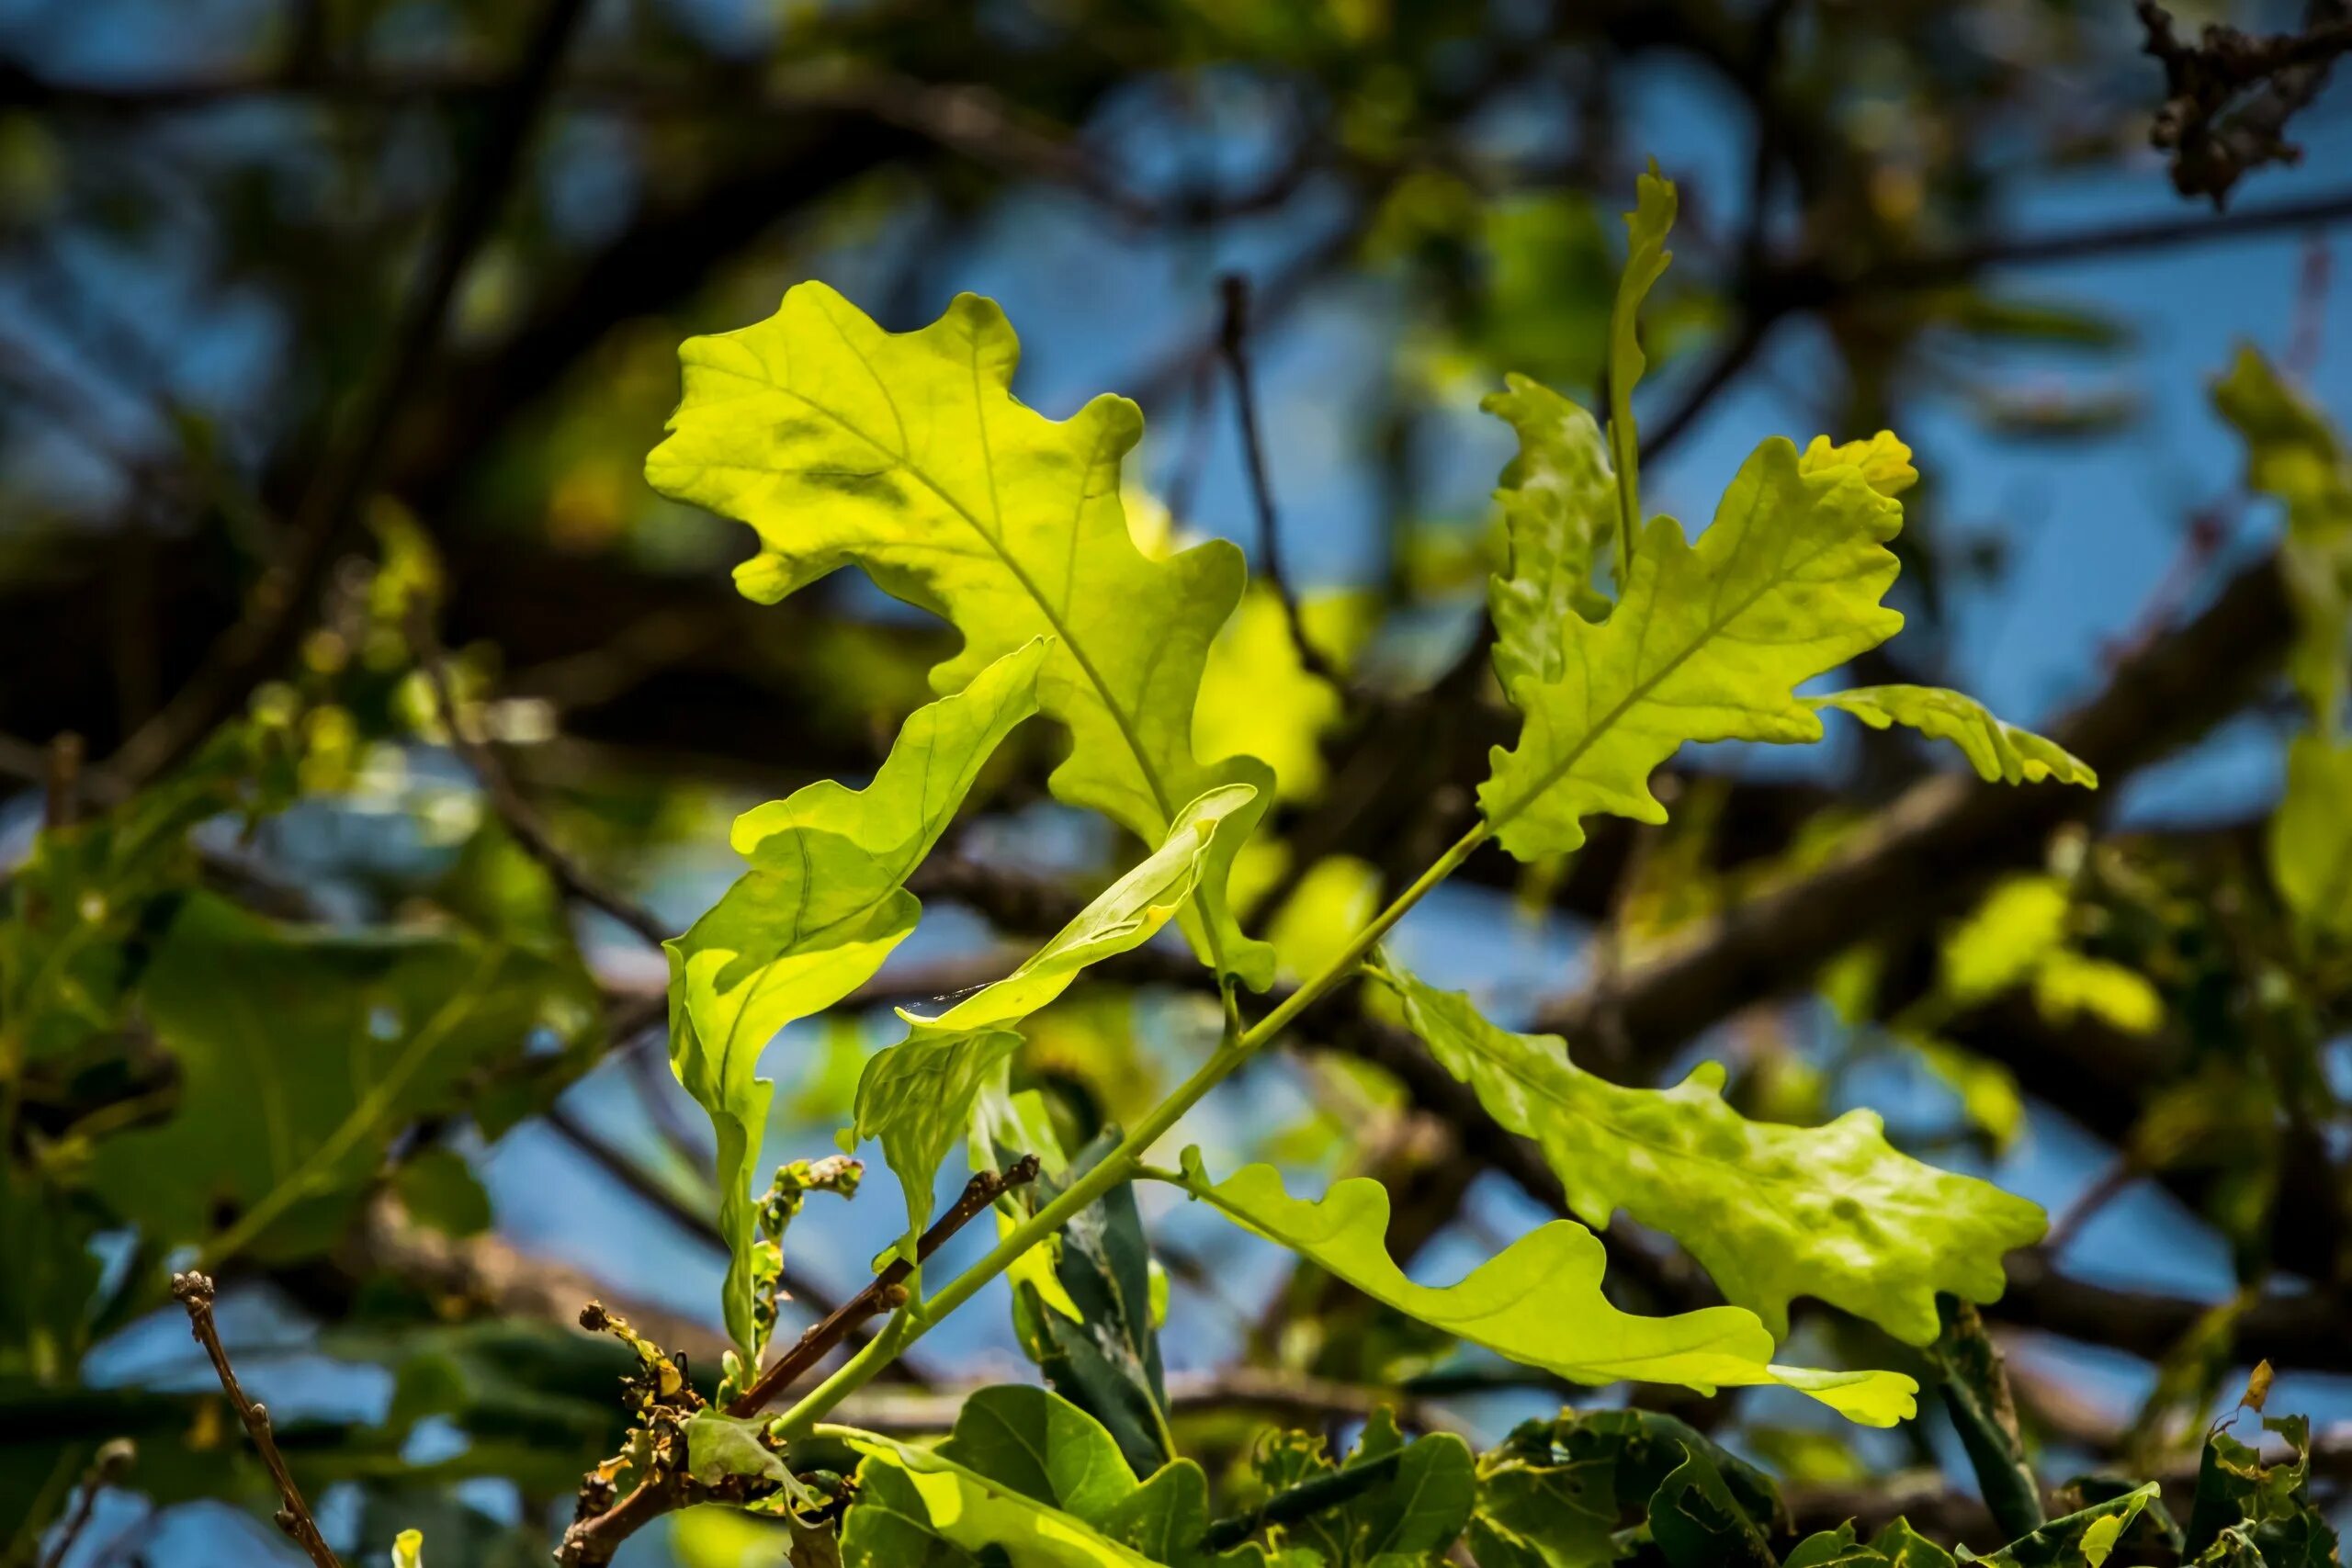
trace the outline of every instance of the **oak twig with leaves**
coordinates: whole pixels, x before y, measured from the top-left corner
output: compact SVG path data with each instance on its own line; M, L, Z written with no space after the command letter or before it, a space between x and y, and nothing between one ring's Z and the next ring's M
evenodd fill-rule
M692 1352L597 1301L578 1320L625 1362L622 1441L582 1475L557 1561L598 1568L655 1520L704 1507L775 1519L796 1568L1408 1568L1413 1564L1945 1568L1954 1558L1904 1520L1800 1532L1774 1481L1692 1423L1654 1408L1562 1410L1484 1451L1374 1402L1344 1455L1323 1434L1261 1432L1213 1476L1175 1420L1158 1339L1165 1287L1136 1190L1197 1203L1422 1342L1463 1350L1522 1386L1710 1400L1724 1389L1786 1388L1865 1428L1910 1419L1930 1378L1977 1473L1999 1565L2100 1564L2125 1550L2208 1563L2329 1562L2335 1540L2311 1501L2308 1428L2269 1420L2288 1459L2210 1433L2186 1530L2151 1482L2093 1477L2056 1489L2036 1472L2007 1372L1975 1309L2004 1295L2006 1257L2046 1234L2036 1204L1905 1152L1869 1109L1804 1126L1745 1114L1713 1062L1665 1089L1612 1082L1562 1035L1515 1031L1410 971L1387 939L1448 878L1498 850L1532 880L1559 875L1599 818L1666 823L1659 771L1696 742L1816 743L1829 713L1949 743L1988 786L2096 789L2089 763L1956 691L1899 682L1824 690L1817 683L1889 642L1911 450L1893 434L1759 442L1700 532L1643 508L1634 413L1644 302L1669 268L1674 187L1642 175L1608 339L1605 418L1523 375L1485 400L1518 439L1498 491L1508 551L1487 592L1492 676L1513 728L1490 752L1470 825L1390 895L1345 865L1268 873L1283 776L1203 711L1219 639L1272 631L1301 683L1327 699L1351 674L1284 581L1252 595L1229 542L1169 547L1129 514L1122 467L1143 430L1135 404L1106 395L1057 423L1014 398L1019 343L993 302L966 294L921 331L892 334L823 283L797 286L770 320L684 345L684 397L646 469L658 491L754 529L738 587L774 604L848 567L961 637L863 788L822 779L734 819L741 876L665 950L670 1067L708 1120L726 1345ZM551 917L480 867L479 921L389 942L287 930L200 891L154 912L167 931L134 977L91 949L201 820L262 808L284 717L220 741L140 833L60 812L17 881L35 919L0 953L8 1059L27 1060L141 1013L187 1044L177 1118L151 1125L136 1099L80 1173L101 1194L188 1150L189 1113L238 1114L237 1049L255 1037L354 1039L350 1062L263 1106L266 1136L153 1209L156 1245L214 1268L288 1253L347 1223L403 1124L500 1116L515 1077L579 1071L600 1044L596 996ZM1273 1162L1226 1170L1178 1136L1193 1109L1347 990L1475 1125L1516 1141L1563 1213L1436 1285L1398 1262L1399 1192L1364 1174L1302 1193ZM923 917L913 886L998 760L1036 718L1055 729L1054 798L1107 819L1133 863L1000 976L899 1016L899 1038L859 1061L839 1149L759 1173L775 1088L759 1070L778 1032L864 994ZM2250 355L2218 394L2253 453L2249 482L2286 502L2293 681L2309 711L2270 839L2278 888L2306 952L2352 936L2345 640L2352 620L2352 465L2326 424ZM1014 1064L1097 967L1154 960L1216 998L1216 1019L1173 1087L1080 1135ZM1954 1078L1967 1064L1938 1033L1969 1008L2012 991L2127 1024L2143 997L2071 941L2069 890L2055 875L2011 878L1950 940L1928 993L1886 1010L1885 1029ZM1046 1384L970 1389L935 1443L858 1419L870 1383L999 1280ZM653 919L566 859L466 718L421 578L380 584L365 611L419 650L424 691L527 862L646 936ZM780 1349L787 1244L808 1202L858 1200L871 1144L900 1188L870 1280ZM211 1326L211 1280L187 1272L175 1285L282 1499L281 1524L322 1568L334 1563L262 1408L244 1398ZM1674 1240L1705 1277L1660 1311L1634 1311L1606 1286L1620 1219ZM1225 333L1271 561L1279 559L1235 292ZM270 986L300 949L334 981L267 1006ZM1860 1013L1880 1006L1877 975L1822 982ZM40 1205L0 1188L0 1219L29 1235ZM399 1201L447 1210L467 1198L414 1179ZM1870 1332L1808 1334L1806 1300ZM944 1272L943 1247L986 1222L976 1257ZM1976 1083L1971 1113L1994 1127L2000 1088ZM1267 885L1289 890L1272 925L1252 919ZM409 1531L391 1549L407 1568L434 1545ZM943 1212L941 1181L960 1157L971 1174ZM132 1303L153 1271L142 1254L124 1269ZM1317 736L1275 735L1284 767ZM525 1036L545 1048L518 1065L500 1044ZM447 1369L402 1382L421 1405Z

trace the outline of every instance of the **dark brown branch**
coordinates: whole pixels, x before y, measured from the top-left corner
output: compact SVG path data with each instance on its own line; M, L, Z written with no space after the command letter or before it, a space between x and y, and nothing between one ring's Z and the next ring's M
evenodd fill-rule
M1222 311L1218 340L1219 351L1228 372L1248 478L1259 528L1260 558L1265 580L1276 595L1303 666L1344 692L1348 682L1307 636L1295 588L1285 568L1278 518L1261 439L1261 422L1249 352L1250 285L1244 275L1229 272L1218 281Z
M105 769L118 783L135 785L184 758L287 657L298 640L341 546L383 473L399 415L434 358L452 299L520 172L527 139L552 86L560 62L587 7L584 0L548 0L508 89L494 103L480 145L473 150L382 360L334 435L295 515L287 551L263 576L241 615L184 685L125 741Z
M126 1475L136 1459L136 1447L129 1438L117 1438L102 1445L81 1478L74 1506L41 1561L41 1568L61 1568L80 1537L87 1530L100 1491Z
M48 830L70 828L78 820L84 750L82 737L71 731L58 735L51 742L47 754L43 824Z
M737 1418L754 1415L842 1342L853 1327L906 1303L905 1282L913 1266L896 1257L861 1292L808 1331L727 1409ZM658 1470L617 1503L578 1519L567 1531L556 1556L562 1568L603 1568L628 1536L689 1500L683 1476ZM925 1260L954 1234L992 1205L1000 1195L1035 1180L1040 1168L1037 1157L1029 1154L1001 1172L986 1171L974 1175L956 1202L918 1238L917 1260Z
M215 1291L212 1280L198 1271L175 1274L171 1289L189 1316L193 1337L205 1348L224 1391L243 1423L257 1451L273 1478L282 1503L274 1521L308 1556L316 1568L342 1568L336 1556L321 1535L314 1519L275 1441L266 1407L251 1400L243 1392L220 1340L213 1316Z
M904 1282L914 1269L904 1258L894 1258L863 1290L808 1329L729 1406L729 1414L741 1416L756 1414L824 1358L854 1326L890 1309L904 1297ZM955 1203L924 1232L917 1243L917 1262L927 1260L944 1243L1005 1193L1035 1180L1040 1168L1036 1156L1029 1154L1001 1172L986 1171L975 1174Z
M2170 174L2182 196L2209 196L2218 209L2243 175L2270 163L2299 163L2302 151L2283 135L2289 121L2311 103L2324 85L2335 58L2352 51L2352 15L2339 0L2316 0L2309 6L2310 27L2301 33L2256 36L2220 24L2208 24L2194 47L2178 40L2170 11L2154 0L2138 0L2137 13L2145 33L2144 51L2162 62L2168 96L2151 124L2151 144L2171 154Z
M657 949L672 935L665 924L641 906L609 887L555 843L540 818L509 778L488 738L471 730L457 702L447 655L433 626L427 605L421 598L411 604L407 634L430 686L453 748L472 773L499 819L528 855L544 868L565 896L602 910Z

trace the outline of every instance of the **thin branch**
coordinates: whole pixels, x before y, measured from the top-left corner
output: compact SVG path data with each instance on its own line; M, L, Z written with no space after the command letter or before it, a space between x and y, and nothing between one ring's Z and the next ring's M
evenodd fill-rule
M273 1517L280 1529L309 1556L315 1568L342 1568L338 1559L324 1540L275 1441L266 1406L251 1400L242 1388L220 1340L214 1320L215 1282L205 1274L192 1270L174 1275L171 1291L188 1314L193 1337L206 1350L224 1391L246 1427L254 1447L272 1475L283 1505Z
M902 1258L894 1258L860 1292L810 1328L727 1411L737 1418L752 1416L840 1344L857 1325L906 1304L906 1281L914 1267ZM680 1477L665 1472L650 1475L619 1502L578 1520L567 1531L555 1558L565 1568L603 1568L627 1538L687 1500ZM1034 1181L1041 1169L1036 1156L1029 1154L1003 1170L976 1173L957 1200L917 1241L917 1261L927 1259L957 1231L989 1208L1004 1193Z
M243 615L173 697L124 741L104 770L118 783L134 786L183 759L280 663L295 646L339 549L383 472L398 416L435 356L452 300L520 171L528 138L553 84L560 62L587 8L586 0L549 0L508 87L492 105L481 144L473 151L379 367L331 440L294 519L288 547L258 581Z
M1259 527L1260 557L1266 581L1278 598L1301 662L1311 671L1344 692L1348 682L1311 640L1304 624L1298 598L1284 565L1277 514L1261 441L1260 418L1249 354L1250 286L1245 275L1227 272L1219 281L1222 313L1217 344L1231 384L1248 476Z
M126 1437L103 1443L81 1479L74 1508L41 1561L41 1568L60 1568L91 1521L98 1495L106 1486L120 1480L130 1469L136 1458L136 1446Z
M44 798L44 828L52 830L70 828L78 821L84 752L83 739L77 733L64 732L54 738L48 750Z
M902 1257L896 1257L857 1294L805 1332L729 1409L738 1417L756 1414L819 1362L857 1325L890 1308L893 1297L904 1300L904 1283L915 1267ZM1035 1156L1029 1154L1001 1172L985 1170L973 1176L957 1200L918 1240L916 1262L927 1260L944 1243L1003 1194L1035 1181L1041 1168Z
M498 818L526 852L547 871L566 896L601 909L658 950L672 933L663 922L641 906L613 890L555 843L544 823L507 775L488 738L470 729L457 703L447 655L433 627L427 605L421 597L410 605L407 629L453 747L473 774Z

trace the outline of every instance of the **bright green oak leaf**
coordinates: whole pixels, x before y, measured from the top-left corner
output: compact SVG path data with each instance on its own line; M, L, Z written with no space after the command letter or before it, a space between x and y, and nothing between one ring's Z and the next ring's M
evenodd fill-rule
M1629 253L1611 314L1609 360L1610 423L1608 446L1619 489L1620 545L1628 547L1642 530L1643 520L1638 493L1638 434L1631 410L1631 393L1647 367L1638 338L1639 308L1673 257L1664 245L1678 213L1677 188L1658 175L1654 161L1650 170L1637 179L1635 211L1624 215L1629 235Z
M1526 718L1517 747L1493 750L1492 774L1478 791L1483 812L1508 851L1524 861L1573 851L1584 841L1583 817L1600 810L1655 824L1666 814L1647 786L1650 774L1685 742L1707 740L1816 741L1820 720L1794 688L1887 639L1903 618L1879 603L1898 570L1884 544L1900 529L1900 505L1872 488L1861 466L1841 462L1804 472L1793 445L1776 437L1762 444L1743 466L1695 547L1672 518L1655 518L1642 531L1618 606L1606 622L1564 624L1564 666L1558 680L1521 682L1511 694Z
M858 1084L854 1125L843 1140L879 1139L905 1193L910 1226L901 1247L909 1256L932 1211L933 1180L949 1149L966 1134L977 1098L1019 1042L1018 1025L1062 994L1088 965L1142 945L1173 919L1218 860L1218 848L1256 818L1260 807L1253 785L1234 783L1211 790L1178 811L1160 847L1111 886L1017 969L933 1019L901 1012L910 1026L908 1037L870 1059Z
M2314 734L2299 737L2290 745L2285 791L2269 824L2267 844L2270 873L2282 899L2310 931L2336 939L2352 938L2352 743L2328 741Z
M1360 1178L1340 1181L1318 1202L1292 1199L1271 1165L1247 1166L1221 1182L1211 1181L1190 1149L1181 1184L1247 1229L1299 1253L1360 1291L1413 1318L1511 1359L1589 1385L1627 1380L1678 1383L1698 1389L1778 1383L1799 1389L1862 1425L1889 1426L1914 1414L1917 1384L1910 1377L1892 1372L1835 1372L1772 1365L1773 1337L1751 1311L1728 1305L1653 1319L1622 1313L1602 1296L1605 1251L1593 1233L1572 1221L1554 1221L1525 1235L1451 1287L1432 1288L1409 1280L1385 1250L1389 1195L1378 1181Z
M1197 1544L1208 1523L1206 1478L1193 1461L1176 1460L1139 1484L1108 1431L1078 1408L1044 1389L1008 1385L978 1390L966 1400L949 1437L931 1450L853 1429L823 1427L865 1456L842 1537L843 1568L961 1567L967 1562L1005 1562L1015 1568L1252 1568L1263 1559L1255 1547L1212 1557Z
M774 1086L756 1075L761 1054L779 1029L830 1008L871 976L916 924L921 906L902 885L948 825L983 765L1007 734L1035 710L1035 688L1047 649L1034 639L980 671L966 689L911 714L870 785L860 792L825 780L741 815L730 840L752 867L690 930L669 943L672 1063L680 1081L711 1117L716 1134L720 1227L731 1252L722 1298L726 1325L747 1361L756 1359L752 1173Z
M1878 1114L1859 1107L1824 1126L1809 1128L1747 1121L1722 1099L1723 1068L1704 1063L1672 1089L1634 1089L1613 1084L1575 1066L1561 1037L1512 1033L1485 1020L1463 993L1436 990L1391 963L1376 972L1400 999L1405 1021L1506 1130L1534 1141L1561 1181L1569 1211L1592 1227L1605 1227L1617 1211L1676 1238L1707 1270L1730 1302L1756 1312L1776 1337L1786 1334L1789 1301L1813 1295L1920 1346L1938 1335L1937 1292L1988 1303L2003 1292L2005 1252L2038 1241L2047 1227L2041 1209L1986 1182L1918 1163L1888 1145Z
M2289 673L2309 704L2320 730L2332 738L2340 732L2348 686L2352 682L2352 453L2323 415L2278 376L2258 351L2242 346L2229 372L2212 388L2216 407L2247 444L2246 485L2285 502L2288 527L2280 550L2281 569L2299 626L2288 660Z
M2048 779L2096 789L2098 778L2093 769L2052 741L1997 718L1977 700L1950 689L1906 684L1890 684L1849 689L1806 700L1815 709L1835 708L1855 716L1872 728L1883 731L1897 723L1958 747L1983 780L2014 784Z
M682 346L684 398L647 464L648 479L663 493L749 523L760 536L761 553L735 571L742 592L770 604L853 562L889 594L948 618L965 637L961 653L932 672L936 690L959 688L984 664L1039 635L1053 639L1038 688L1042 708L1070 730L1070 750L1049 782L1059 799L1100 810L1148 843L1160 842L1184 804L1222 784L1252 784L1260 811L1273 798L1269 770L1249 756L1204 766L1193 754L1193 711L1208 647L1239 600L1246 573L1240 550L1220 539L1153 561L1135 543L1120 496L1120 463L1142 433L1141 412L1126 399L1102 395L1060 423L1023 405L1010 390L1020 351L1013 331L993 301L960 294L937 322L914 333L889 334L831 288L811 281L790 289L775 317L731 333L691 339ZM1271 979L1271 951L1242 937L1223 902L1235 837L1200 884L1205 922L1187 924L1211 958L1261 989Z
M1555 681L1563 673L1566 626L1572 616L1592 623L1607 618L1611 604L1594 585L1599 565L1609 558L1618 490L1605 443L1589 412L1527 376L1508 375L1506 391L1487 395L1479 407L1510 423L1519 440L1518 453L1503 469L1495 497L1504 512L1507 570L1489 578L1487 603L1496 635L1492 660L1507 694L1522 680Z

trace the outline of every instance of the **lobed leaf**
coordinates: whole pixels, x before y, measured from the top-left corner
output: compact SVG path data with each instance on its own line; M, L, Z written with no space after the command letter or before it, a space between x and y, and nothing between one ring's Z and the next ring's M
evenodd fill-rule
M1842 462L1805 472L1792 444L1777 437L1763 444L1740 468L1712 525L1694 547L1671 518L1656 518L1641 530L1616 610L1601 624L1563 623L1563 668L1557 680L1521 682L1510 694L1526 718L1517 747L1495 750L1479 804L1507 850L1524 861L1570 852L1584 842L1581 818L1600 810L1655 824L1666 816L1648 786L1649 774L1687 741L1739 739L1799 743L1820 739L1821 722L1794 688L1883 641L1901 626L1901 615L1879 604L1896 573L1896 559L1883 546L1900 529L1900 505L1872 488L1860 467Z
M1519 439L1519 452L1503 469L1496 497L1504 513L1507 547L1506 570L1489 579L1488 607L1496 634L1492 659L1506 694L1522 680L1555 681L1562 674L1566 628L1571 616L1593 623L1607 618L1611 604L1594 584L1598 568L1609 557L1617 489L1605 442L1589 412L1529 377L1508 375L1506 391L1487 395L1479 407L1510 423Z
M535 1028L552 1022L576 1030L587 1015L570 970L505 946L458 934L332 931L269 921L212 894L193 894L180 907L140 987L145 1015L179 1065L178 1105L167 1121L99 1141L88 1166L91 1188L161 1245L201 1244L215 1259L253 1247L272 1258L300 1256L329 1245L377 1175L395 1131L429 1109L457 1106L466 1078L484 1064L518 1054Z
M1017 1025L1061 995L1088 965L1139 946L1169 924L1218 860L1218 849L1251 823L1261 808L1254 785L1235 783L1212 790L1178 812L1160 848L1107 888L1016 970L932 1020L901 1011L910 1027L907 1038L869 1060L859 1083L854 1129L844 1139L879 1138L905 1192L910 1226L902 1245L909 1256L932 1210L932 1187L947 1151L965 1134L977 1098L1019 1043Z
M860 792L826 780L742 814L730 838L752 867L691 929L669 943L672 1065L680 1081L711 1117L716 1137L720 1227L731 1254L722 1298L727 1328L748 1362L756 1359L752 1174L773 1085L756 1075L761 1054L779 1029L832 1006L870 977L915 925L921 906L902 885L948 825L986 761L1011 730L1033 713L1046 648L1032 640L981 671L966 689L911 714L870 785Z
M1834 1372L1771 1365L1773 1337L1752 1312L1727 1305L1655 1319L1622 1313L1600 1292L1606 1253L1594 1234L1572 1221L1555 1221L1521 1238L1452 1287L1418 1285L1399 1269L1385 1247L1390 1201L1385 1187L1368 1179L1343 1179L1317 1202L1292 1199L1271 1165L1247 1166L1221 1182L1211 1181L1189 1149L1181 1184L1250 1231L1298 1252L1361 1292L1418 1320L1505 1357L1589 1385L1627 1380L1679 1383L1697 1389L1775 1383L1796 1388L1863 1425L1889 1426L1914 1414L1917 1383L1894 1372Z
M1407 1568L1434 1562L1463 1534L1477 1499L1475 1459L1462 1437L1437 1431L1407 1441L1389 1408L1375 1408L1344 1462L1334 1464L1321 1437L1299 1432L1280 1433L1261 1443L1252 1463L1258 1479L1270 1494L1254 1510L1254 1517L1287 1555L1303 1551L1326 1568Z
M1642 525L1637 479L1639 451L1638 434L1631 411L1631 394L1647 366L1639 340L1638 319L1641 305L1673 258L1664 244L1678 213L1677 188L1658 175L1655 162L1636 181L1636 210L1625 215L1630 248L1611 312L1609 348L1609 446L1620 498L1620 539L1627 553Z
M1676 1237L1708 1271L1731 1303L1755 1311L1776 1337L1786 1335L1788 1303L1801 1293L1823 1299L1916 1345L1936 1338L1938 1291L1990 1302L2004 1289L2003 1254L2040 1239L2047 1224L2039 1207L1981 1180L1921 1165L1889 1145L1877 1113L1859 1108L1819 1128L1748 1122L1722 1099L1722 1067L1705 1063L1670 1090L1617 1086L1575 1066L1561 1037L1512 1033L1482 1018L1465 995L1435 989L1390 962L1375 972L1401 1000L1404 1021L1506 1130L1534 1141L1561 1181L1570 1213L1598 1229L1621 1209L1641 1224Z
M1101 811L1149 844L1163 840L1185 804L1221 785L1250 784L1259 811L1273 797L1269 770L1249 756L1204 765L1193 754L1194 707L1208 647L1240 599L1245 572L1239 548L1220 539L1153 561L1136 545L1120 497L1120 463L1142 433L1140 411L1125 398L1100 396L1066 422L1049 421L1012 396L1019 342L993 301L960 294L935 323L910 333L888 333L831 288L811 281L791 288L772 319L730 333L690 339L682 347L684 397L645 470L657 491L751 524L761 538L760 554L735 571L744 594L771 604L854 561L886 592L951 620L966 639L961 653L932 672L935 689L956 690L989 661L1039 636L1052 639L1037 688L1043 709L1070 730L1070 750L1049 782L1057 798ZM1215 963L1261 988L1271 981L1271 952L1243 937L1225 904L1225 882L1236 837L1201 880L1198 943Z
M2096 789L2098 778L2093 769L2051 740L2001 720L1973 698L1948 689L1905 684L1891 684L1850 689L1806 700L1815 709L1834 708L1849 713L1874 729L1884 730L1896 723L1957 745L1983 780L2014 784L2050 779Z
M853 1429L822 1427L865 1455L842 1536L843 1568L902 1568L1005 1562L1026 1568L1256 1568L1263 1557L1255 1547L1215 1556L1199 1546L1208 1522L1205 1476L1193 1461L1176 1460L1139 1484L1109 1433L1081 1411L1047 1391L1022 1385L982 1388L966 1399L950 1437L931 1450Z

